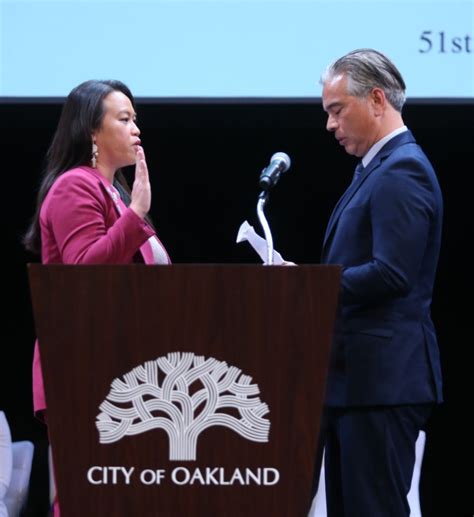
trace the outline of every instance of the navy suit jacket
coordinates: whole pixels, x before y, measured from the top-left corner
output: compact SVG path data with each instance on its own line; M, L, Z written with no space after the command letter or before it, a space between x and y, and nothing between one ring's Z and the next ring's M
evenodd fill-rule
M396 136L386 143L363 171L359 179L349 187L337 204L328 224L322 254L322 263L342 264L343 268L339 309L327 386L326 404L333 406L393 405L438 402L442 401L440 360L435 330L430 315L430 308L441 239L443 202L438 182L433 168L411 133L407 131Z

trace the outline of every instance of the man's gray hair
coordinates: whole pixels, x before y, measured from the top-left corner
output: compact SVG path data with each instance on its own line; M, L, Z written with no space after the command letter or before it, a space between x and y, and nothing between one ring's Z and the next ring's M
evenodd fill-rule
M377 87L383 90L388 101L397 111L401 112L406 98L405 92L406 86L402 76L396 67L384 54L372 49L357 49L343 56L327 67L321 78L321 82L323 85L329 80L344 73L348 80L348 94L358 97L366 97L373 88Z

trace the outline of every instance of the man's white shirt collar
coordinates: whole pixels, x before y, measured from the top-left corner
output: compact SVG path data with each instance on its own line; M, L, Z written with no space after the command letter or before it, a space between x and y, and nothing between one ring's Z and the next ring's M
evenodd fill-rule
M388 134L380 140L373 145L362 159L362 163L365 169L370 162L374 157L387 142L396 136L408 130L407 126L404 125L399 128Z

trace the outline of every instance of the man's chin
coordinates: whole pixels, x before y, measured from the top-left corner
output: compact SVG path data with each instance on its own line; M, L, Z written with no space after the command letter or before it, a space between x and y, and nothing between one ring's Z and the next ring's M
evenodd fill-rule
M356 151L354 146L350 144L344 144L344 148L347 154L352 155L356 155Z
M358 157L359 158L363 156L357 149L355 145L347 144L346 145L345 143L344 148L347 154Z

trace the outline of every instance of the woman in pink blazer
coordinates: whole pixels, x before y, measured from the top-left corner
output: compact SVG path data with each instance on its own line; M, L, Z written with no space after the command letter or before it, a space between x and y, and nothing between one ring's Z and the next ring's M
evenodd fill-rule
M36 211L30 226L24 238L24 244L28 250L39 253L43 264L125 264L135 262L151 264L169 264L170 260L147 215L151 205L151 191L147 165L139 136L140 131L136 124L135 102L129 89L122 82L90 80L83 83L72 90L64 104L60 119L47 156L47 164L38 195ZM33 363L33 394L35 414L46 421L46 406L39 346L36 342ZM135 164L135 178L131 192L120 169ZM54 514L59 516L59 506L55 502Z

